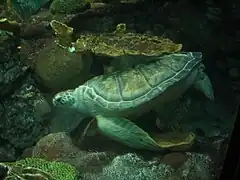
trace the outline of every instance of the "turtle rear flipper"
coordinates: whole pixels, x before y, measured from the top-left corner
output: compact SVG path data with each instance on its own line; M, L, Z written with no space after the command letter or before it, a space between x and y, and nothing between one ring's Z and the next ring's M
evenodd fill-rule
M143 149L159 151L163 150L148 134L136 125L130 121L124 118L120 117L108 117L98 116L96 117L97 121L97 125L101 132L112 139L124 144L133 148L139 149Z

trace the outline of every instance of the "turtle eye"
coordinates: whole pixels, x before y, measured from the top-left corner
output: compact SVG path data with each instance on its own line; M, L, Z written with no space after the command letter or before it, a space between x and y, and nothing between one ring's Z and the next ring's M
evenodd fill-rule
M55 99L55 104L60 105L64 105L65 103L65 102L64 98L59 98Z
M54 98L53 103L55 106L59 106L60 105L61 106L66 104L66 98L58 96L59 97L56 97Z

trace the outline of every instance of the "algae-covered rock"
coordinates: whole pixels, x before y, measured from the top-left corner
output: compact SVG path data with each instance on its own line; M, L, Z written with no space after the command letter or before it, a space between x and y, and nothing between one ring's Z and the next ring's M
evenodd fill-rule
M75 53L82 53L90 55L88 56L99 57L95 59L101 59L103 64L106 59L111 60L111 68L107 69L107 71L123 70L130 67L130 68L140 63L144 63L153 60L155 56L161 55L165 53L174 53L180 51L182 48L182 44L177 44L170 40L170 39L157 36L152 36L144 34L135 33L127 32L126 24L121 23L116 26L116 31L109 33L102 33L98 34L90 33L86 33L79 36L75 43L72 40L73 28L67 26L59 21L53 20L50 24L56 37L56 44L62 48L70 52Z
M0 21L0 30L9 31L7 32L12 32L14 34L19 35L21 26L21 24L15 21L10 20L7 18L1 18Z
M16 11L23 19L27 19L31 17L30 16L34 14L45 4L49 2L49 0L7 0L10 1L12 5Z
M31 146L35 143L38 138L42 137L46 133L43 121L43 118L38 118L35 116L36 110L36 105L43 97L39 90L35 87L35 81L31 77L27 77L29 73L25 72L27 74L22 77L17 77L16 82L7 85L14 89L14 94L12 90L10 95L8 94L0 98L2 100L2 104L4 108L4 116L0 117L1 118L0 129L1 134L0 135L1 141L8 142L12 146L17 149L23 149ZM24 70L20 66L17 62L15 66L19 66L19 70L14 66L6 72L5 70L6 76L9 78L4 81L11 81L15 79L10 80L8 79L16 76L20 74L18 73ZM4 88L5 86L2 87L2 84L0 84L0 87Z
M167 53L172 53L180 51L182 48L182 44L176 44L169 39L157 36L152 36L143 34L127 32L126 24L121 23L116 26L116 30L112 33L88 34L83 34L79 36L76 42L71 42L72 40L73 28L72 28L58 21L54 20L50 23L56 36L56 41L57 45L71 52L85 53L91 56L97 56L104 61L106 59L115 60L111 62L112 70L122 70L131 67L137 64L142 63L153 60L155 59L150 57L158 56Z
M16 20L20 21L27 20L32 16L30 15L36 14L42 6L49 2L49 0L6 0L5 4L4 5L4 11L2 15L11 19L12 20Z
M72 40L73 28L69 27L66 25L58 21L54 20L53 19L50 23L50 25L52 28L56 37L56 42L59 46L63 48L68 47L70 47L72 43Z
M97 173L87 172L83 174L83 179L93 180L97 179L102 180L108 179L121 180L145 180L149 179L154 180L161 180L166 179L173 173L173 169L169 166L162 164L156 166L153 162L149 162L145 161L144 160L143 158L135 154L129 153L126 154L117 156L113 160L113 161L103 168L101 172Z
M122 56L127 55L132 56L136 55L137 56L141 55L149 57L152 56L158 56L164 53L172 53L180 51L182 48L182 44L176 44L169 39L157 36L153 36L142 34L127 32L126 25L122 23L116 26L116 30L111 33L89 34L83 34L79 36L76 42L71 44L75 47L74 51L81 52L90 52L96 55L114 57ZM59 21L53 20L50 24L56 36L58 42L62 47L68 47L64 45L70 44L71 36L73 32L73 28L67 26Z
M155 161L151 160L145 160L140 156L135 154L129 153L128 154L120 155L114 158L112 162L103 168L101 172L97 173L91 173L87 172L82 175L83 179L92 180L98 179L99 180L113 179L116 180L165 180L191 180L195 179L202 180L212 180L211 171L212 162L207 155L205 155L194 153L188 153L189 159L179 168L175 169L168 165L160 163L160 164Z
M181 167L188 159L188 155L184 154L186 153L174 152L170 152L172 153L169 153L163 156L160 162L164 164L170 165L172 168L176 169Z
M210 180L211 162L210 158L206 155L194 153L185 153L173 152L161 157L164 154L152 154L146 158L142 157L140 154L132 153L122 153L120 154L102 151L92 152L82 150L74 145L70 137L64 133L61 132L48 135L44 137L38 142L33 151L33 156L51 160L56 160L66 162L76 167L81 174L81 178L89 180L104 180L108 179L121 180L144 180L148 179L155 180L172 180L178 178L178 180L183 179L189 180L196 179L195 177L200 180ZM202 173L202 177L198 176Z
M4 16L11 20L23 21L23 19L19 13L18 13L13 5L11 0L6 0L4 4L4 11L2 12L2 16Z
M118 24L115 31L111 33L91 34L83 34L79 36L74 46L76 51L85 52L91 52L95 55L100 57L104 60L111 58L111 68L110 72L116 70L123 70L127 68L131 68L140 63L144 63L150 61L155 58L150 58L152 57L161 55L165 53L172 53L180 51L182 48L182 44L177 44L170 40L170 39L157 36L154 36L143 34L127 32L126 28L126 24ZM107 71L109 72L109 68Z
M190 180L194 179L203 180L210 180L214 179L212 172L214 163L211 158L207 155L206 154L192 153L185 153L188 155L188 159L181 168L178 169L179 173L180 172L182 179Z
M116 26L116 30L113 32L117 35L120 35L126 33L127 30L126 25L127 24L121 23Z
M74 158L74 154L75 156L80 150L72 141L72 139L64 132L59 132L57 133L52 133L45 136L38 141L33 149L32 154L33 157L42 158L52 161L55 160L63 160L70 159Z
M44 48L36 58L35 69L36 74L40 77L38 80L47 87L52 90L58 90L75 87L84 82L88 78L90 66L92 61L91 56L83 53L70 53L65 49L58 47L55 43L51 42Z
M4 31L0 30L0 74L0 99L2 100L7 97L14 91L15 91L17 87L21 85L20 80L23 77L28 73L28 67L21 63L19 59L19 49L20 41L12 33L8 31ZM0 28L1 30L1 25L2 25L0 21Z
M68 1L64 0L54 0L51 4L50 8L51 12L56 13L72 13L83 10L84 9L90 4L90 0L66 0Z
M48 36L48 31L44 23L37 20L33 16L34 21L33 19L32 22L20 22L13 20L12 20L9 18L0 18L0 30L4 30L10 32L12 32L16 37L20 37L23 39L33 39L37 37L37 38L45 36L45 37Z
M115 153L108 151L109 152L101 151L102 152L95 151L83 150L83 149L76 146L76 142L72 140L72 138L64 132L60 132L56 133L52 133L40 139L35 146L32 151L32 157L41 158L52 161L60 161L68 163L74 166L81 173L83 173L90 170L95 172L101 170L102 167L110 162L115 155ZM89 143L93 144L95 143L91 142Z
M126 24L121 23L116 26L116 30L111 33L89 34L84 34L80 35L75 43L73 41L72 44L74 45L75 51L80 52L90 52L96 55L114 57L127 55L131 56L137 55L141 55L149 57L150 56L158 56L164 53L172 53L180 51L182 48L182 44L176 44L169 39L157 36L152 36L143 34L127 32ZM50 24L56 36L58 42L62 47L68 47L64 45L70 44L71 36L73 32L73 28L67 26L59 21L53 20Z
M4 169L5 169L5 175L4 179L14 179L29 180L27 179L37 180L41 179L48 180L77 180L78 176L78 173L76 169L72 166L66 163L60 162L54 162L47 161L43 159L37 158L25 158L27 159L17 161L12 163L0 163L0 167Z
M80 36L77 40L75 45L76 47L76 51L92 51L94 54L115 57L123 55L134 55L155 56L160 55L164 53L172 53L177 52L181 50L182 46L181 44L176 44L169 39L157 36L153 36L142 34L126 32L125 24L118 24L116 30L112 33L90 34L84 34Z

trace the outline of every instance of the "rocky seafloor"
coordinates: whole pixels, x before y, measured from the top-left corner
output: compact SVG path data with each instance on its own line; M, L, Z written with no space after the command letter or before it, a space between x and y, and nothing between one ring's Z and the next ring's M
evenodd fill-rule
M0 4L1 13L0 28L0 129L0 162L12 162L26 158L41 158L50 161L56 161L65 162L74 166L79 174L66 179L106 180L104 179L127 180L165 179L172 180L213 180L219 175L240 99L239 50L240 31L235 26L240 16L238 2L233 0L228 2L218 3L208 0L197 3L186 0L172 1L113 1L94 1L76 0L65 1L57 0L49 1L27 0L9 0ZM165 154L133 150L110 140L98 133L93 127L82 141L80 137L85 127L81 124L77 126L77 114L65 114L53 111L51 100L55 93L81 84L92 77L103 73L112 65L100 58L87 58L82 55L69 54L55 44L55 37L49 24L54 19L73 27L75 39L82 33L100 33L113 32L118 24L125 23L129 32L165 37L176 43L181 43L183 51L201 51L204 55L203 63L206 67L206 71L212 82L216 98L214 103L207 102L196 92L191 90L182 97L174 112L170 110L163 118L157 113L151 112L143 115L140 119L146 119L154 124L157 119L161 119L160 129L179 128L193 132L196 136L196 142L192 148L186 151L172 152ZM5 171L0 167L0 178ZM40 172L44 176L46 172ZM56 179L53 175L52 179Z

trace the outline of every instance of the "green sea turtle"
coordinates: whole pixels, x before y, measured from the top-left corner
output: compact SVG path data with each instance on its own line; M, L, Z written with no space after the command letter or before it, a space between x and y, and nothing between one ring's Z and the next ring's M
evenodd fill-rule
M204 93L206 97L212 101L214 100L212 85L208 77L204 72L204 66L202 63L202 53L198 52L182 52L156 57L156 61L148 64L140 64L134 68L98 76L89 80L75 89L63 91L56 94L53 99L53 105L57 107L64 107L78 110L80 112L85 116L91 116L96 118L98 127L102 133L117 141L129 146L139 149L160 150L166 148L170 148L177 145L181 145L191 143L194 136L192 133L182 143L177 143L173 144L164 142L162 144L156 141L148 134L132 122L125 118L135 114L141 114L155 106L164 106L164 104L178 99L187 89L193 85L194 87Z

